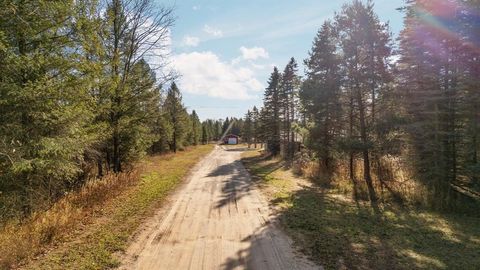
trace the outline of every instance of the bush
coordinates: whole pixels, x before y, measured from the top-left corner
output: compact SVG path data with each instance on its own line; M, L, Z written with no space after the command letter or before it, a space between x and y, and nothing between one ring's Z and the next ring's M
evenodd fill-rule
M68 194L57 202L48 211L34 213L32 216L22 221L14 220L8 222L0 231L0 264L0 268L8 268L26 258L40 254L45 246L63 237L72 229L77 225L88 220L89 214L95 209L106 201L115 197L127 187L133 185L140 179L138 170L134 170L129 172L107 175L101 179L92 179L83 187L79 191Z

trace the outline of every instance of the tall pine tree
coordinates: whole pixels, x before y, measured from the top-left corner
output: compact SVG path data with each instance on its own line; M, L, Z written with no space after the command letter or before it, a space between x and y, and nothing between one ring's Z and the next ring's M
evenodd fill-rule
M275 67L272 73L268 82L268 86L265 91L264 98L264 125L265 131L264 137L268 147L268 151L274 156L279 154L280 150L281 134L280 135L281 125L281 118L280 90L280 81L281 75L276 67Z
M340 67L341 61L341 57L338 52L338 38L336 35L336 31L331 22L327 21L322 26L314 40L312 49L309 53L309 58L304 61L307 68L306 74L307 76L303 84L300 95L303 106L312 124L309 130L309 147L316 152L322 165L328 172L332 172L332 168L336 143L341 133L341 118L343 113L341 103L341 88L342 76Z
M175 152L179 149L183 147L187 134L189 126L189 117L185 107L183 106L182 101L182 97L180 91L175 83L172 83L170 88L168 89L165 103L164 108L166 115L166 120L171 129L171 133L169 136L169 143L171 151Z

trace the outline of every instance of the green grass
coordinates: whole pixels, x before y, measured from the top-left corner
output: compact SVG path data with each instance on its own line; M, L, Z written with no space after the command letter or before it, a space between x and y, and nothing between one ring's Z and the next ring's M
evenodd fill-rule
M212 145L195 147L190 150L173 155L153 157L148 160L145 171L142 175L139 184L127 190L106 205L96 213L95 223L88 224L81 230L72 235L69 240L50 251L45 255L24 267L28 269L106 269L119 266L119 260L115 254L126 249L132 235L147 217L152 216L157 208L161 206L163 200L182 180L193 166L202 157L209 153L212 149Z
M286 231L294 240L296 244L304 253L327 269L473 269L480 269L480 218L460 215L437 213L425 210L382 205L380 213L375 213L367 203L356 202L332 190L324 189L312 185L298 189L292 188L296 180L291 177L285 177L280 162L263 160L258 154L247 152L244 161L251 173L257 176L259 183L267 193L272 204L280 208L279 218Z

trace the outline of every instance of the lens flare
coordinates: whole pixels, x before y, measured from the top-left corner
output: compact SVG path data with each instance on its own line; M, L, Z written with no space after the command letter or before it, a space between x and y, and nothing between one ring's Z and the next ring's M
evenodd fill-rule
M474 9L467 6L459 1L434 0L432 1L422 1L416 4L413 8L417 22L414 30L414 34L417 39L437 57L442 58L446 58L453 48L464 48L476 53L480 53L480 39L479 35L480 23L480 15L478 9Z

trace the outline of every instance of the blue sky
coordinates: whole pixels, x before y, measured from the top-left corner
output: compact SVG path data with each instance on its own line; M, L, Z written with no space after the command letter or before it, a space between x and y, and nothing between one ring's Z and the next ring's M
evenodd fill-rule
M190 109L195 109L202 120L209 118L224 118L228 116L242 117L249 108L262 105L263 90L274 65L282 69L291 57L295 57L299 65L299 71L303 73L303 61L306 57L318 29L325 20L333 17L335 11L340 11L342 5L349 1L339 0L322 1L306 0L287 1L283 0L176 0L161 2L167 5L174 5L177 19L172 31L172 63L177 71L183 76L177 81L182 91L185 105ZM375 9L381 20L390 22L391 30L396 36L402 27L402 14L395 9L403 5L403 0L376 0Z

